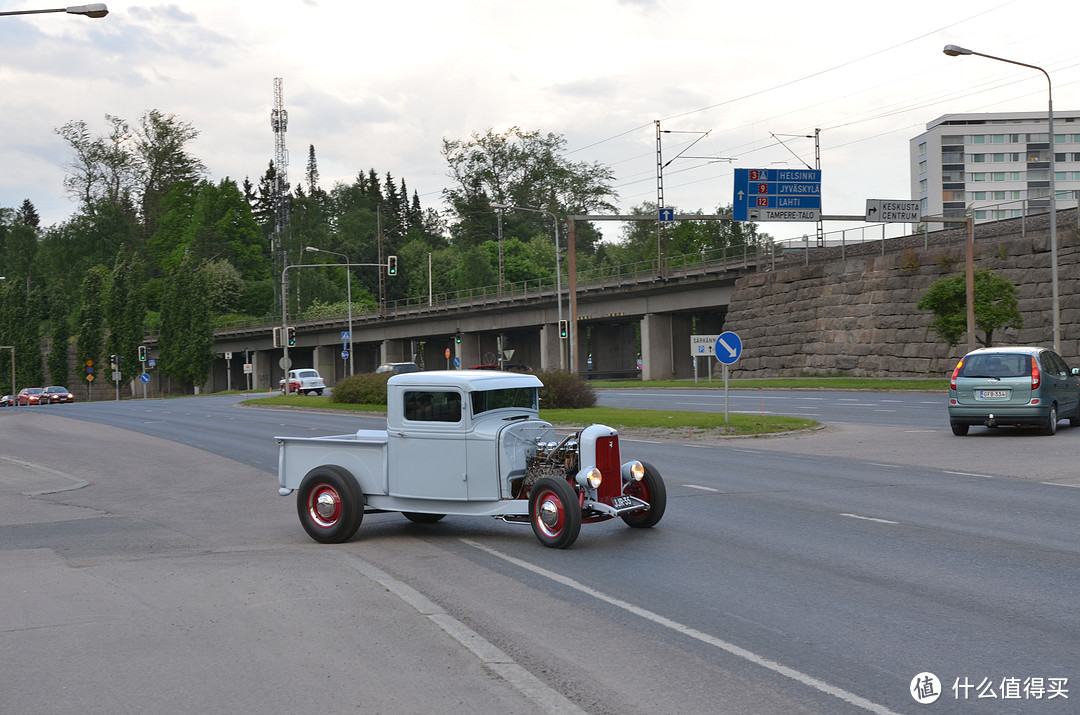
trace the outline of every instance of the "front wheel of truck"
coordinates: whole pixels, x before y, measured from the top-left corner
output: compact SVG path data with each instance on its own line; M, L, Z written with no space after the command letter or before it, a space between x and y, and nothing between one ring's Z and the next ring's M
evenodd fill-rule
M364 512L364 497L355 480L346 470L336 466L320 466L309 472L302 481L297 496L297 510L302 525L309 536L321 543L339 543L349 540L355 534L361 523Z
M535 535L544 546L555 548L565 548L573 544L579 534L582 521L581 506L575 489L565 480L546 476L535 483L532 487L529 499L529 507L530 521Z

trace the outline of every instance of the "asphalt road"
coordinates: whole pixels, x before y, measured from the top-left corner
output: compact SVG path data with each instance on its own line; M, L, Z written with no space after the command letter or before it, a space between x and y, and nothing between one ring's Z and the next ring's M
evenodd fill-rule
M395 514L369 515L353 541L333 548L308 541L296 519L292 498L276 497L274 434L335 434L379 424L353 416L240 409L232 397L84 404L0 413L0 557L4 562L2 629L12 644L0 659L16 688L0 690L0 710L65 712L126 711L138 703L191 705L172 710L217 710L219 703L276 712L300 709L305 689L319 691L328 712L558 711L575 707L590 712L916 712L922 708L907 691L914 675L935 672L944 692L933 708L941 712L1069 712L1078 695L1032 698L1031 678L1075 680L1080 629L1074 594L1080 579L1080 479L1074 462L1080 430L1063 427L1053 438L1015 430L975 430L966 438L953 437L934 406L917 407L927 396L900 395L905 407L876 412L896 396L856 394L860 407L831 395L822 401L864 421L829 421L825 430L780 438L714 441L625 441L622 455L650 460L663 472L671 500L664 520L652 531L627 530L619 521L585 526L573 549L542 549L527 529L488 520L450 518L429 527L412 524ZM79 489L32 497L27 483L51 480ZM440 612L435 619L397 595L411 588ZM478 657L461 642L491 645L499 657ZM461 641L449 635L458 624L476 636ZM496 665L527 676L494 677ZM1029 686L1011 699L1013 679Z

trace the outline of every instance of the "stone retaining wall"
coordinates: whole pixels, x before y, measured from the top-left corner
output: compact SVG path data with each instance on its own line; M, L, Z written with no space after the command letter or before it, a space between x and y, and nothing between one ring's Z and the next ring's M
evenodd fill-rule
M813 257L826 256L825 262L797 265L807 257L800 251L789 251L773 270L751 274L739 280L723 328L740 334L744 351L732 371L733 378L841 374L856 376L938 376L950 373L957 359L966 352L966 341L950 349L929 329L932 315L914 307L935 280L964 272L964 228L931 233L928 248L921 235L887 240L886 254L881 256L882 242L844 247L842 260L839 247L812 250ZM1025 328L995 332L992 344L1053 344L1051 309L1051 260L1047 216L1025 219L1025 237L1019 237L1019 220L976 226L975 267L991 270L1013 282L1019 289L1018 300ZM1062 354L1070 365L1080 366L1080 252L1075 211L1059 212L1058 241L1058 274ZM977 347L984 334L977 330Z

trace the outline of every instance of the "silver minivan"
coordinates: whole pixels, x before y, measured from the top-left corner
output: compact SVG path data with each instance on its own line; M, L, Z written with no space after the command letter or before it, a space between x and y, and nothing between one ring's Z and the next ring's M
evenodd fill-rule
M1068 418L1072 427L1080 426L1080 370L1070 368L1054 350L1038 347L1001 347L979 349L965 355L954 369L950 382L948 411L951 428L955 435L967 435L970 425L982 425L993 428L1002 425L1025 425L1041 427L1044 434L1056 434L1058 420Z

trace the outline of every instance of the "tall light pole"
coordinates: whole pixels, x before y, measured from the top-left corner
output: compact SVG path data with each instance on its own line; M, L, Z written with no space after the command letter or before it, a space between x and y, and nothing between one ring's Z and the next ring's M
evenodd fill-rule
M353 340L353 327L352 314L351 291L351 265L347 256L343 254L326 250L311 246L305 248L306 252L317 252L340 256L345 259L347 272L348 329L349 337L348 341L349 369L349 376L354 375Z
M0 16L54 13L64 13L78 15L82 15L91 18L100 18L104 17L108 14L108 10L105 4L99 3L92 4L71 6L63 8L35 10L7 11L0 12Z
M559 237L558 220L555 214L548 210L526 207L517 205L513 205L508 208L546 214L552 218L554 225L554 234L556 254L556 294L557 300L559 325L561 326L563 318L562 289L561 286L561 261ZM560 337L560 369L566 370L564 349L562 347Z
M1052 97L1052 84L1049 74L1039 66L981 53L952 44L944 46L943 53L950 56L974 55L1036 70L1044 75L1048 83L1048 128L1049 150L1049 199L1052 294L1052 325L1054 349L1060 353L1060 303L1059 298L1056 223L1055 155L1054 138L1054 119Z
M499 297L501 297L504 276L503 245L503 212L512 206L507 204L499 203L491 203L490 207L494 209L498 212L498 252L499 266L498 293Z

